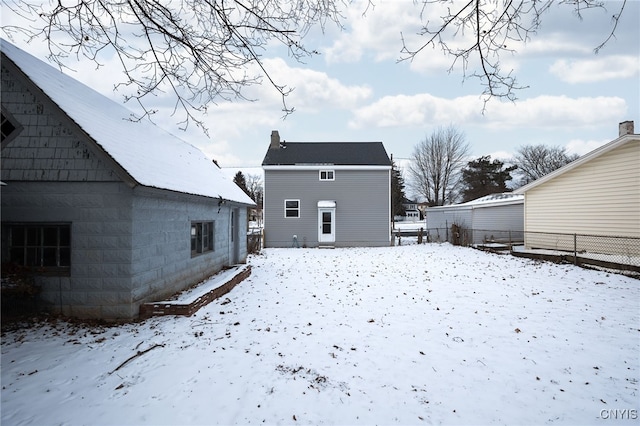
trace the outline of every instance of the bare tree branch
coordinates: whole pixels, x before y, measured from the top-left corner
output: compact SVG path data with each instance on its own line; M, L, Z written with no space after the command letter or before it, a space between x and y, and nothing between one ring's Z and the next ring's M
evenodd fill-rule
M221 100L255 100L245 97L245 88L265 80L280 93L285 116L294 111L285 98L294 89L277 81L263 62L262 52L272 45L284 45L292 58L299 61L319 53L301 43L313 25L325 26L328 21L341 25L341 9L349 0L294 0L288 1L256 0L74 0L46 3L35 0L2 0L4 6L31 21L30 27L2 27L7 34L23 33L31 40L43 38L47 43L50 59L62 67L68 66L68 56L85 57L100 67L102 61L112 56L119 60L125 79L118 86L130 88L124 100L135 100L144 110L143 118L156 112L147 108L150 98L168 93L174 99L173 112L182 116L180 123L184 127L193 122L206 131L203 120L209 106Z
M455 202L461 188L461 170L467 163L466 158L469 154L470 148L463 133L454 126L439 128L414 147L414 151L411 158L412 160L408 168L413 191L426 199L430 206L439 206Z
M144 113L135 119L151 116L155 111L148 108L150 98L164 96L173 100L173 115L180 115L179 123L185 128L192 122L207 132L203 121L209 106L221 101L256 100L245 95L247 88L265 81L280 94L285 117L294 111L294 107L287 104L287 97L293 89L277 79L266 67L262 54L273 46L285 46L290 57L300 62L319 53L302 43L312 27L318 25L324 30L327 23L334 23L341 28L344 17L341 12L353 0L72 0L45 2L38 0L1 0L4 14L9 10L30 22L24 27L2 26L3 30L11 37L17 33L25 34L30 40L45 39L49 52L49 58L61 67L69 66L68 56L84 57L101 67L106 59L117 58L125 78L115 88L128 88L125 99L137 101ZM427 47L438 48L452 60L448 72L460 67L463 80L479 79L485 103L492 98L515 100L518 91L527 87L518 82L513 70L503 69L503 56L515 54L520 43L527 43L540 27L544 14L555 4L568 8L580 19L587 9L604 8L612 3L601 0L413 0L421 6L419 14L424 23L417 34L422 40L415 46L401 33L402 46L399 61L410 61L426 53ZM594 50L596 54L613 38L628 0L621 0L618 11L612 15L612 31ZM375 7L376 0L363 0L364 16ZM430 18L434 10L444 10L438 19Z
M477 78L484 88L482 93L485 103L493 97L515 101L518 91L528 87L519 83L511 70L503 70L500 59L506 54L514 54L517 43L527 43L540 27L544 13L554 4L571 7L580 19L584 10L596 8L605 8L605 3L601 0L472 0L459 2L446 0L420 0L423 15L435 6L447 5L446 11L437 22L426 21L417 35L427 38L416 47L411 47L405 36L401 34L402 47L399 62L413 60L428 47L439 48L448 56L452 58L451 73L459 64L464 79ZM619 12L612 16L613 24L611 33L595 50L596 54L614 37L618 22L627 0L623 0Z
M531 182L577 159L579 156L575 154L567 154L565 148L557 147L552 147L542 144L538 145L527 145L519 147L512 163L517 166L515 173L519 178L519 185L521 186Z

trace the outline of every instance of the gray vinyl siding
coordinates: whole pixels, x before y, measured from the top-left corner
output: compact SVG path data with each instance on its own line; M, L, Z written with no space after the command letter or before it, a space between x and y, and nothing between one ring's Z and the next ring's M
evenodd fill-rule
M427 209L426 228L433 240L444 241L453 223L472 231L469 243L479 244L491 239L503 239L508 237L508 231L518 232L517 238L522 238L521 234L524 228L524 202L514 204L462 206L448 206L431 208Z
M454 223L463 227L472 227L472 209L466 206L462 207L446 206L448 207L436 207L427 209L426 222L427 229L442 229L450 227Z
M490 239L504 239L509 235L507 231L514 231L513 238L521 239L524 228L524 201L516 204L488 206L486 207L476 207L473 212L473 226L474 230L473 243L480 243Z
M385 246L390 244L390 177L389 170L346 170L336 169L334 181L319 181L319 170L265 170L265 196L264 203L265 247L291 247L295 234L301 247L304 243L309 247L318 247L318 201L327 200L336 202L335 228L336 232L335 246ZM284 199L300 199L300 218L284 218Z

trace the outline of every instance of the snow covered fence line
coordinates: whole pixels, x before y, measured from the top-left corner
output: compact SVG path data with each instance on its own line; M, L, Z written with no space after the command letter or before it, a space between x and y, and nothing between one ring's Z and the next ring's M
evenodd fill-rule
M640 276L640 238L634 237L591 235L572 233L557 233L525 231L525 247L511 253L520 256L546 258L554 261L572 263L579 266L607 268L629 273L634 276Z
M488 230L460 227L450 228L426 228L424 242L448 242L454 245L470 246L484 250L502 253L510 253L515 256L531 258L561 263L570 263L589 268L602 268L634 277L640 278L640 238L624 236L594 235L571 233L563 233L523 231ZM402 230L402 236L411 234Z
M233 267L216 275L201 283L191 289L179 294L176 300L171 300L148 303L140 305L140 318L144 319L152 316L163 315L174 315L191 316L201 308L216 299L228 293L237 285L251 275L251 265L242 265Z

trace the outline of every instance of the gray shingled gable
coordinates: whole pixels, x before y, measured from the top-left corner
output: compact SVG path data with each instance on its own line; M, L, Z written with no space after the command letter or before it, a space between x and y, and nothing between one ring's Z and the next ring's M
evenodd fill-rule
M287 142L281 144L280 148L269 148L263 160L262 166L283 165L314 165L321 164L367 166L391 166L391 162L384 147L382 142Z
M248 205L256 204L238 186L225 176L201 150L164 130L149 121L143 120L139 122L128 120L132 115L131 111L69 76L0 38L0 48L3 64L12 64L15 69L31 82L82 130L92 142L117 163L140 185L214 198L220 198Z

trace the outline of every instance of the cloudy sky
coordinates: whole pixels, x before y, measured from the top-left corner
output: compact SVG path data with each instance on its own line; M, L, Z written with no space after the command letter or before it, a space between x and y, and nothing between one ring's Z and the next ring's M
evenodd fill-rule
M436 49L427 48L415 60L400 62L403 35L413 45L419 45L420 9L412 0L375 0L375 7L368 9L358 0L345 11L344 29L329 25L323 31L313 30L305 41L306 47L317 50L320 54L301 63L287 57L286 52L276 49L265 51L264 65L277 82L295 88L286 101L296 111L283 120L281 96L269 85L251 87L246 94L258 101L228 103L223 101L210 108L206 121L210 133L208 138L192 125L185 133L160 102L156 123L200 148L223 167L259 167L268 146L271 130L278 129L282 139L290 141L383 141L388 153L399 159L410 157L415 145L440 126L454 125L465 134L474 158L484 155L506 159L524 144L543 144L565 147L571 153L583 154L617 137L619 121L636 120L636 134L640 126L640 1L628 1L614 36L597 55L593 50L612 32L611 16L619 10L621 1L606 1L606 9L585 10L580 19L569 5L556 5L543 15L541 29L525 44L515 44L516 53L501 56L502 68L512 69L520 84L529 87L516 92L517 102L490 100L483 112L482 87L477 79L464 80L461 68L455 67L449 72L453 60ZM73 77L120 102L123 95L112 90L121 75L118 67L107 58L101 58L104 66L97 71L91 62L68 62ZM27 42L18 35L9 40L37 57L46 58L43 40ZM3 25L17 21L2 2ZM427 9L425 17L436 10Z

